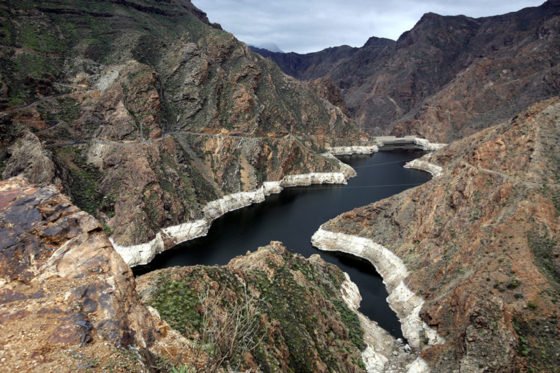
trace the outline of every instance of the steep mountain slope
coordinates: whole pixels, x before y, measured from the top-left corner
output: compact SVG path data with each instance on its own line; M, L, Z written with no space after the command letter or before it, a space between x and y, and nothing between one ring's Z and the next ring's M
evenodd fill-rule
M420 318L444 339L435 345L427 338L418 342L422 355L436 372L465 371L517 371L554 372L560 365L560 243L560 98L556 98L536 104L509 122L480 132L429 156L425 160L443 166L443 174L422 186L368 206L344 214L323 225L313 240L320 247L353 251L358 249L343 242L366 240L368 247L362 254L371 259L381 268L388 267L390 255L380 256L374 253L381 245L402 260L405 272L391 271L384 280L391 285L395 276L405 277L399 288L393 288L390 299L402 299L398 309L411 308L411 300L416 299ZM412 293L402 292L405 287L411 288Z
M279 180L290 174L340 171L340 162L319 154L326 145L354 143L360 139L356 128L339 109L318 96L306 85L284 75L275 65L252 53L231 35L208 23L205 15L187 0L122 0L84 1L54 0L45 1L19 0L1 2L0 65L0 169L4 178L22 174L35 183L54 183L62 187L80 207L97 216L119 244L132 245L152 239L160 228L199 218L206 203L232 193L258 189L266 180Z
M227 266L174 268L153 272L135 280L130 269L112 246L98 221L75 206L53 186L33 186L21 177L0 181L0 355L3 371L56 372L173 372L181 369L196 372L225 372L237 367L265 371L324 372L332 370L362 372L371 359L378 364L391 359L393 365L407 366L416 358L388 335L355 311L361 299L357 288L336 266L326 263L318 255L307 259L289 252L279 243L273 243L250 254L233 259Z
M343 53L337 47L309 55L297 55L267 54L287 72L301 79L323 78L332 80L337 87L342 90L346 105L357 122L372 133L415 134L445 143L463 137L513 115L534 102L557 94L560 88L560 0L549 0L541 6L499 16L474 19L463 16L441 16L431 13L425 14L412 30L403 34L397 42L373 38L361 48Z
M262 48L251 47L252 50L263 56L271 58L286 73L301 80L310 80L325 76L332 70L342 63L354 56L359 49L347 46L329 48L319 52L302 55L297 53L287 53L270 51Z

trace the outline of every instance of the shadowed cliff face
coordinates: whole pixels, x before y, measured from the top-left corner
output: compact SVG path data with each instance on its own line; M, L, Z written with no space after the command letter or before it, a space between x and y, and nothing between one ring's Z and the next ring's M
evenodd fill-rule
M424 348L422 355L436 371L452 371L460 367L466 371L481 371L486 368L498 371L554 371L560 364L558 353L560 337L560 260L560 100L555 98L536 104L506 124L489 128L428 156L427 160L443 166L443 175L415 189L342 215L322 227L327 230L368 238L388 248L403 260L410 274L407 283L414 292L426 300L419 315L446 340L445 344Z
M205 15L187 0L161 1L134 0L120 1L24 1L4 2L0 7L0 109L0 170L5 178L22 174L35 183L51 182L61 186L81 208L97 216L120 244L128 245L152 239L159 228L184 222L200 215L201 206L226 194L254 189L266 180L277 180L288 174L339 171L338 162L317 155L325 145L357 143L359 135L354 126L338 108L318 96L305 84L285 76L275 65L252 53L231 35L208 23Z
M560 86L560 71L558 65L560 58L560 36L558 32L560 21L560 2L553 0L535 8L530 8L500 16L475 19L463 16L441 16L431 13L424 15L412 30L403 34L397 42L372 37L362 48L333 48L307 55L267 53L286 72L302 79L330 79L342 91L346 105L354 119L371 133L415 134L442 142L448 142L466 136L512 116L532 103L557 94Z

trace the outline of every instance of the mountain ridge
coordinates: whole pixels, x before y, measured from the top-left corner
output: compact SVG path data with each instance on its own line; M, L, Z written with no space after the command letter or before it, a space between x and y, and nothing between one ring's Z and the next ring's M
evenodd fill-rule
M537 7L531 7L502 15L478 18L463 16L443 16L432 13L425 14L411 30L402 34L396 42L386 41L385 45L375 39L348 54L340 56L327 50L306 55L267 55L287 73L304 80L329 80L340 89L349 113L361 127L373 134L413 134L443 142L450 142L507 118L531 104L554 95L559 85L558 51L560 44L557 28L560 14L560 7L557 1L548 1ZM466 91L472 94L471 100L464 100ZM316 62L316 55L322 56L322 61Z
M560 261L560 177L560 99L556 97L535 104L509 121L499 125L490 127L422 158L426 162L443 167L443 173L422 186L343 214L322 225L315 238L316 246L330 248L329 236L342 235L342 249L349 253L359 252L360 246L346 244L348 236L382 245L406 265L404 282L413 292L397 306L407 308L406 300L421 297L419 313L421 320L443 337L444 342L421 341L421 355L435 372L445 372L460 369L466 371L527 371L554 372L559 365L558 347L560 324ZM373 251L364 254L364 258L374 258L375 267L386 265ZM385 281L393 281L396 275L391 271Z

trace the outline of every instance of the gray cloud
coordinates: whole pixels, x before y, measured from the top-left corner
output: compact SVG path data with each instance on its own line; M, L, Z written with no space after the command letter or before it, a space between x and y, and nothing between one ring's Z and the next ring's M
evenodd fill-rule
M395 40L404 32L412 28L424 13L432 12L444 15L464 14L473 17L479 17L506 13L530 6L539 6L544 0L430 0L426 1L408 0L393 1L371 0L224 0L192 0L196 5L208 14L211 21L219 23L227 30L246 43L256 45L276 44L283 50L303 53L316 51L332 46L342 45L361 46L370 36L387 37Z

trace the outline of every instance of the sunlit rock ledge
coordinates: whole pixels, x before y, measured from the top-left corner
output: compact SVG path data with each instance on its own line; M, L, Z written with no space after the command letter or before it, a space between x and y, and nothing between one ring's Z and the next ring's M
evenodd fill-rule
M401 323L401 330L411 346L421 350L423 346L444 343L443 339L437 332L422 321L419 314L425 301L409 289L405 282L408 275L408 271L402 260L387 248L366 238L329 231L320 228L312 237L312 244L319 249L326 251L338 251L354 255L367 260L371 262L382 277L389 294L387 300L390 306L395 312Z

